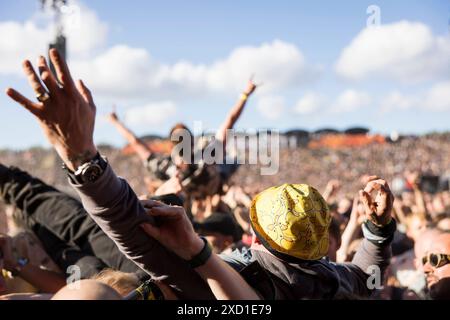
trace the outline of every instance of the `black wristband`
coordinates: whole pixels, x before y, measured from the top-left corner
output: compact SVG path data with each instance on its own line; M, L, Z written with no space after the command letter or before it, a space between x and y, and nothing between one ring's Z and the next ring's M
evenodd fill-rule
M205 237L200 237L203 241L204 242L204 246L200 253L193 257L191 260L187 261L191 268L196 268L201 266L205 264L211 256L212 252L212 250L208 242Z
M396 223L395 219L392 218L390 222L386 225L381 227L374 224L372 221L368 220L365 223L368 230L375 235L384 237L388 237L392 235L396 230Z
M384 246L389 245L392 241L394 237L394 232L395 234L397 223L393 217L390 222L386 225L381 227L376 225L368 219L364 224L364 226L370 234L374 235L370 237L365 236L366 239L378 246Z

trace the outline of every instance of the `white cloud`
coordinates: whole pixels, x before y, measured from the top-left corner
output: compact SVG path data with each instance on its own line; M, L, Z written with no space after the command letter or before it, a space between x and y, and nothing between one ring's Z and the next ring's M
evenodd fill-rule
M39 55L46 55L48 48L48 44L54 40L56 31L51 13L48 11L36 13L33 17L22 23L11 21L0 21L0 74L9 75L22 75L21 62L25 59L30 59L33 63ZM68 39L67 43L69 59L88 56L94 50L99 48L105 43L107 35L107 25L98 18L95 13L79 2L73 1L67 6L68 10L63 16L63 21L64 29Z
M276 120L280 118L284 114L285 108L285 101L283 97L270 95L268 96L263 96L258 99L257 109L261 114L264 118L271 120Z
M430 88L425 97L425 102L424 100L423 105L426 109L438 111L450 111L450 80L445 82L439 83Z
M108 25L104 22L100 20L95 12L91 10L81 3L76 1L72 1L67 7L66 14L63 15L64 30L68 40L67 46L70 53L74 55L78 55L87 56L94 50L102 47L106 42L108 30Z
M238 91L242 90L251 74L256 74L257 81L261 81L265 84L257 92L265 94L281 88L292 87L311 80L317 76L319 68L308 66L300 50L293 45L279 40L275 40L269 43L264 43L259 46L245 46L234 49L228 56L208 65L202 64L194 64L188 61L180 61L173 64L164 64L156 60L144 49L133 48L123 45L115 46L107 50L93 59L74 61L72 65L77 74L85 79L94 91L117 98L128 98L131 93L137 98L160 97L168 96L175 97L182 97L215 93L233 94Z
M173 64L164 63L152 56L147 49L132 47L120 43L111 47L105 47L108 34L108 25L99 19L95 12L86 7L82 2L73 0L68 3L63 18L65 31L67 35L68 57L72 73L76 78L83 78L95 95L96 99L105 102L114 102L131 104L140 103L148 99L155 100L173 99L178 100L211 94L235 94L243 89L249 77L254 73L257 81L265 83L257 92L266 96L279 89L298 86L316 79L322 70L320 66L308 64L301 50L293 44L278 40L267 42L254 46L240 46L209 64L195 63L181 59ZM24 23L10 22L0 22L0 51L2 59L0 63L0 74L15 74L22 75L21 62L23 58L31 58L33 62L38 55L46 53L48 44L54 37L55 30L52 17L49 11L35 13L33 17Z
M361 31L342 52L335 66L336 72L342 76L354 80L358 80L376 76L406 82L416 82L424 80L434 80L442 78L448 78L450 74L450 37L433 35L430 29L427 25L418 22L400 21L400 22L367 28Z
M159 126L172 118L177 114L177 108L174 102L170 101L161 101L147 104L141 107L135 107L127 109L125 116L125 122L130 125L146 125Z
M389 111L419 109L436 112L443 111L450 111L450 81L446 81L444 82L436 83L428 89L414 94L405 94L398 91L395 91L382 98L380 102L380 109L385 112Z
M407 96L403 94L398 91L394 91L381 99L380 106L382 112L387 112L396 109L405 110L409 109L413 107L417 104L416 98L409 96Z
M358 91L352 89L348 89L339 95L336 100L332 105L330 111L334 113L339 113L350 112L354 111L358 108L368 106L371 102L371 98L367 93Z
M294 107L294 112L302 115L311 114L319 110L320 109L324 108L325 104L325 102L323 98L317 94L312 92L308 92L310 93L306 93L303 97L298 100Z
M34 22L28 21L22 24L17 22L7 21L5 22L0 22L0 74L8 75L17 74L22 74L21 62L26 58L34 61L38 56L46 51L48 41L50 40L51 32L50 28L44 29L38 28Z

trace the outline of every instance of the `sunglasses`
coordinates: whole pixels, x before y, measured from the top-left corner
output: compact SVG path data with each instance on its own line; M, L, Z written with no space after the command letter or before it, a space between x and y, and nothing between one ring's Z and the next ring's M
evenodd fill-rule
M423 265L424 265L428 262L432 267L437 268L441 267L449 263L450 263L450 254L441 254L429 253L429 254L423 257L422 260Z

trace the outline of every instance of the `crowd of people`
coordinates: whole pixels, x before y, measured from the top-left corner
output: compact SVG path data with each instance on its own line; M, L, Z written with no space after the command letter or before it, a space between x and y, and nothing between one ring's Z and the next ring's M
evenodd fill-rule
M113 112L107 118L135 154L126 156L118 149L94 144L93 136L96 114L94 96L82 81L73 81L67 64L54 48L48 53L56 71L52 73L44 57L39 58L36 69L26 60L22 66L36 95L36 101L29 100L11 87L5 93L34 115L54 150L0 151L0 299L132 299L155 300L188 299L450 299L450 135L442 134L403 138L396 142L339 149L284 148L279 151L279 172L274 175L261 175L258 165L233 162L211 163L195 156L214 146L222 159L236 156L227 153L227 130L232 130L258 86L250 80L211 141L195 139L186 124L176 123L166 137L174 145L172 154L157 154ZM180 142L190 148L178 150Z

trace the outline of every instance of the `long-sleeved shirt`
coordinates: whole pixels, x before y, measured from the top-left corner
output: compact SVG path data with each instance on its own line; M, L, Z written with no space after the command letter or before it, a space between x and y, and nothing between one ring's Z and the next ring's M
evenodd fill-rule
M102 176L95 182L82 185L71 183L79 195L86 210L99 225L107 235L111 237L125 255L136 263L153 277L162 280L176 290L179 298L196 299L208 299L213 298L212 293L204 280L183 260L165 248L155 240L151 238L140 228L140 224L148 219L144 209L133 191L126 181L116 176L109 164ZM388 263L391 255L389 241L382 237L374 234L369 230L364 231L366 237L351 263L347 264L335 264L325 260L315 263L310 263L305 267L300 264L294 265L280 260L267 254L255 254L262 257L257 260L261 266L271 271L269 265L273 264L277 268L283 268L287 270L275 276L278 280L281 276L281 283L287 283L285 290L289 290L289 279L283 282L283 275L291 274L295 277L295 273L299 272L313 276L317 274L326 275L320 289L334 294L324 296L329 298L344 296L340 291L347 293L353 292L358 296L368 296L372 288L367 288L367 280L372 271L371 266L378 266L382 274L383 270ZM298 297L298 294L283 294L282 297ZM320 292L314 292L313 298L320 296ZM327 284L336 288L327 288ZM313 277L312 279L321 280Z

